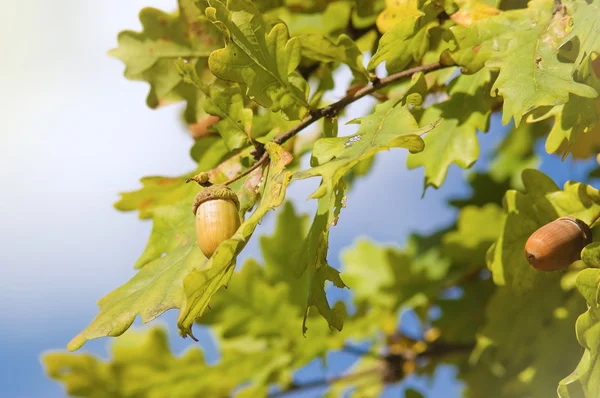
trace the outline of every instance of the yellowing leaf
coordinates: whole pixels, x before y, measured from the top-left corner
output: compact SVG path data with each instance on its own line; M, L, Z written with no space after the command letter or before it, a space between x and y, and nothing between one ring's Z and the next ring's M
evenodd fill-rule
M499 14L502 11L483 2L476 0L460 0L456 2L459 8L457 12L449 16L457 25L466 26L473 24L473 22L488 18Z
M458 25L449 27L456 43L456 49L445 51L447 55L459 65L465 73L475 73L484 67L486 61L493 57L501 54L507 47L516 32L531 29L536 25L536 19L537 11L530 2L530 8L524 9L507 11L493 17L478 20L467 26Z
M425 14L419 9L419 4L418 0L385 0L386 7L377 18L376 24L381 33L385 33L397 24L400 23L404 24L410 21L416 21Z
M131 80L147 81L150 85L150 91L147 98L147 105L152 108L183 100L187 100L186 120L191 123L196 121L199 104L198 92L182 84L181 79L174 67L174 62L181 57L188 59L191 64L196 65L200 74L205 69L208 55L216 48L220 36L217 30L204 18L198 18L197 10L186 5L187 1L179 0L179 13L169 14L153 8L144 8L140 13L139 17L143 28L142 32L126 31L121 32L118 37L119 47L110 51L109 54L123 61L126 65L125 77Z
M496 92L504 98L502 123L507 124L513 116L517 127L524 114L538 107L558 105L567 102L571 93L582 97L591 98L597 97L598 93L590 86L575 82L572 76L574 71L573 64L567 63L559 59L558 52L559 43L566 35L566 19L561 11L552 14L553 1L547 0L536 0L529 3L535 5L538 11L535 25L528 29L514 32L515 37L509 41L506 50L501 54L487 61L485 65L491 68L500 70L499 75L492 88L492 93Z
M387 73L393 73L402 70L413 61L420 61L429 48L429 31L440 25L437 16L439 10L434 3L428 3L424 10L418 10L417 0L390 0L387 5L399 3L398 8L389 8L382 12L378 19L378 26L383 26L385 34L380 39L377 50L369 62L367 69L373 70L381 63L385 61Z
M274 111L282 111L291 119L299 119L304 115L307 106L308 84L295 70L301 59L301 45L297 38L289 38L286 26L282 23L278 23L267 33L267 25L250 0L228 0L227 6L217 0L211 0L206 11L207 18L213 22L225 35L225 47L211 53L208 61L210 69L218 78L246 85L246 94L257 103Z

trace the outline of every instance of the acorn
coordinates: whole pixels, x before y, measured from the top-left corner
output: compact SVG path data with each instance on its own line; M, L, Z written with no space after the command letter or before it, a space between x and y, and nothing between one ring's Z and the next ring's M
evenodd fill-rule
M195 198L193 203L192 210L196 217L196 240L201 250L207 258L210 258L215 251L222 242L231 238L235 233L241 224L239 213L239 201L236 194L229 188L224 185L212 185L199 192Z
M581 258L581 252L585 246L591 243L592 239L592 235L590 229L586 223L573 217L565 216L557 219L541 227L530 236L525 245L525 254L528 262L536 269L542 271L553 271L567 268L571 264Z

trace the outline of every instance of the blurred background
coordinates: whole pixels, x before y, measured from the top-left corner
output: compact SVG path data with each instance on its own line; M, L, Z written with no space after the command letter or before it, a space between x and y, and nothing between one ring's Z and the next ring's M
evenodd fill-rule
M0 207L0 396L8 398L65 397L62 387L46 378L38 359L45 350L64 349L67 342L90 322L97 312L96 301L134 275L133 264L144 248L151 229L150 221L140 221L135 213L120 213L112 207L120 192L138 189L142 175L179 175L195 168L188 151L194 143L180 119L181 106L176 105L154 111L146 107L147 83L127 81L122 75L125 66L105 53L115 46L119 30L139 30L138 11L147 5L170 11L176 8L176 0L83 1L79 0L3 1L2 58L0 109L0 177L3 185ZM408 171L405 166L406 152L400 150L378 154L375 169L348 194L348 204L331 236L329 260L337 268L340 250L365 235L376 241L402 245L410 232L428 233L452 221L456 212L446 205L446 199L468 195L467 173L453 165L442 189L430 189L422 200L423 169ZM543 143L538 143L542 170L551 175L560 186L568 179L584 179L594 162L575 164L542 154ZM406 386L417 386L434 397L456 396L461 386L452 381L452 369L441 369L432 386L411 378L402 386L391 387L385 395L394 396ZM493 117L491 132L480 135L482 154L474 169L483 167L508 126L502 126L498 117ZM316 204L306 200L319 181L294 182L287 195L301 211L312 212ZM351 358L341 354L335 357L327 374L316 361L298 374L299 380L333 375L347 367ZM157 321L168 325L174 352L179 353L194 342L179 338L175 329L176 312L170 311ZM107 338L89 342L82 351L106 357ZM217 357L217 349L205 330L200 341L209 359ZM329 99L340 99L351 76L344 71L337 76L339 88ZM260 257L256 236L244 251L242 258ZM354 104L348 113L357 118L371 103L368 99ZM257 234L271 233L274 217L272 212L257 230ZM319 396L318 390L289 396ZM343 134L354 132L356 125L341 129ZM406 327L411 328L410 314L406 314Z

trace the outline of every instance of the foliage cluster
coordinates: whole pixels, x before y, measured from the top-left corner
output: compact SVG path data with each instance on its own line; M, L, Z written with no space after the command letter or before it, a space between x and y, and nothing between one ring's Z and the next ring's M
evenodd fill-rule
M593 225L600 215L600 192L584 182L568 182L562 188L537 169L536 141L544 140L547 153L586 160L600 151L600 0L272 0L180 0L173 14L147 7L140 12L142 32L122 31L112 55L125 63L125 78L150 83L147 103L152 109L184 101L183 119L195 139L191 152L197 168L180 177L146 176L139 190L122 194L116 209L138 212L141 219L152 219L153 231L131 279L99 300L98 316L67 345L73 352L92 339L124 334L138 315L145 324L171 309L178 309L177 326L182 337L192 336L194 323L211 327L221 355L217 364L207 364L200 349L194 347L179 357L172 354L162 328L128 332L114 342L108 362L86 354L55 352L43 356L48 374L65 385L69 395L89 397L168 397L274 396L313 386L295 383L294 373L315 359L340 350L360 356L348 374L322 382L330 396L374 397L409 374L432 378L439 365L454 365L469 397L600 397L600 242L585 247L581 259L562 272L542 273L530 267L522 251L526 240L539 227L565 214ZM450 202L460 214L455 222L428 236L411 235L404 246L389 246L362 239L342 253L340 270L329 265L328 235L344 212L346 191L360 188L360 179L369 173L378 151L408 149L407 169L423 168L425 189L441 187L452 164L468 170L479 158L478 132L488 132L492 113L500 113L503 125L512 124L485 173L471 173L471 197ZM239 196L242 225L208 260L196 245L191 203L207 176L211 183L227 183ZM315 215L298 214L286 197L287 186L308 177L321 180L311 198L317 202ZM273 235L259 237L263 261L248 260L236 270L236 261L261 220L272 209L278 217ZM349 105L368 95L379 102L366 116L349 121L359 127L351 136L338 136L338 119ZM353 74L345 96L332 104L325 100L340 67ZM412 310L419 319L422 335L408 336L398 325L399 315ZM326 296L330 289L349 289L349 300L333 302ZM417 390L406 390L406 397L422 396ZM355 343L368 343L369 349L358 350ZM299 161L310 154L309 168Z

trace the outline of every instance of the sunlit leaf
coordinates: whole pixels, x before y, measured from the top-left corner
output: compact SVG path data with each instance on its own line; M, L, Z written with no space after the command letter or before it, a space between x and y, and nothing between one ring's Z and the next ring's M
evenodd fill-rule
M473 75L461 75L449 89L450 99L429 107L424 112L419 124L424 125L440 120L444 120L424 137L425 147L422 152L409 155L407 162L408 168L425 167L425 173L424 190L429 186L438 188L442 185L450 166L453 162L463 168L470 168L479 156L479 144L476 134L478 130L485 132L488 128L490 109L493 100L489 95L489 91L492 81L492 77L488 70L483 70Z
M501 70L492 89L504 98L503 115L502 121L506 125L513 116L515 123L518 126L524 114L537 107L562 104L568 102L570 94L588 98L598 97L598 93L591 87L574 81L572 76L574 68L573 64L562 62L558 54L558 47L561 40L566 34L567 25L564 16L561 12L552 13L553 2L548 0L538 0L530 2L530 7L536 6L536 24L525 30L514 32L514 37L508 43L505 51L486 62L485 66ZM533 82L533 84L521 84L524 82Z
M307 105L308 86L306 81L294 71L300 62L301 46L298 38L290 38L286 27L283 23L276 24L269 32L267 25L250 0L228 0L227 6L217 0L211 0L206 11L207 18L213 22L225 35L225 48L212 52L208 60L210 69L218 78L246 85L246 94L257 103L274 111L282 110L290 119L301 119Z
M321 175L324 183L312 194L313 198L321 197L328 192L332 192L344 174L361 161L380 151L396 147L405 148L412 152L418 152L423 150L424 144L420 135L430 131L439 124L439 120L432 121L420 129L407 105L402 105L400 100L390 100L376 106L374 113L352 122L361 124L359 130L351 136L328 138L322 138L316 142L313 151L311 163L314 167L294 174L294 179L302 179Z
M302 55L311 59L323 62L340 62L348 65L357 80L363 82L367 82L369 78L368 74L362 62L362 54L350 37L346 35L340 35L336 43L335 43L320 35L316 34L305 34L298 37L302 47Z
M600 269L584 269L578 274L576 282L579 291L585 299L588 305L587 311L578 318L576 324L577 339L585 351L576 369L568 376L560 381L558 391L560 398L594 397L600 395L600 310L599 301ZM598 260L598 245L592 250L596 252L594 266L600 267Z
M403 69L413 61L419 61L429 48L429 31L439 25L437 14L440 10L430 1L424 9L418 9L418 0L388 0L386 10L381 13L377 20L379 30L385 33L379 42L377 51L368 63L368 70L374 70L376 66L385 61L387 72L393 73Z

